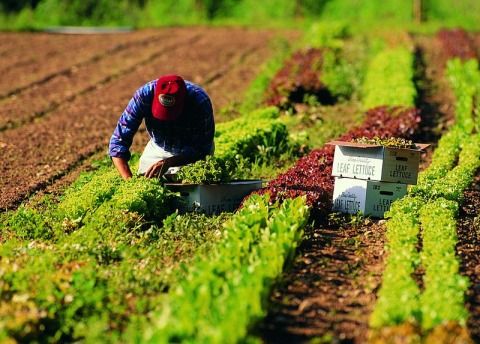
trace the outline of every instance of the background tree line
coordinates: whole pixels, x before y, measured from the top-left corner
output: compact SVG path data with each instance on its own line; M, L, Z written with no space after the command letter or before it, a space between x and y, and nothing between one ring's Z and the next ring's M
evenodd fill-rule
M262 26L274 21L289 21L293 19L304 18L343 20L368 23L387 20L403 23L408 23L419 17L428 21L439 21L449 26L458 25L478 28L480 21L480 1L476 0L370 0L366 1L350 0L178 0L0 0L0 28L23 29L62 25L125 25L139 27L169 25L176 24L183 25L216 22L231 22Z

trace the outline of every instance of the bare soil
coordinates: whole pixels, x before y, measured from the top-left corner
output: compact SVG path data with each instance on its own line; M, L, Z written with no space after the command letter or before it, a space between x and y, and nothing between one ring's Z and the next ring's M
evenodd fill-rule
M154 34L150 33L126 44L118 43L110 53L103 52L89 58L82 63L71 66L53 74L48 78L38 81L32 86L18 91L13 95L0 101L0 130L15 127L51 112L67 101L69 102L121 74L125 74L137 65L149 60L153 56L161 53L161 46L157 43L162 40L162 44L177 44L182 45L189 44L188 40L182 39L180 31L169 35L166 31ZM91 51L82 49L86 57L90 56ZM17 72L22 75L22 70Z
M470 279L470 286L466 296L467 300L466 305L470 315L467 326L472 338L476 343L480 343L480 249L480 216L479 212L480 206L480 173L478 173L473 184L464 194L464 201L460 209L459 220L457 224L457 232L458 236L457 253L460 257L462 262L461 267L461 273Z
M146 82L166 73L177 73L203 86L211 97L216 111L233 101L242 99L243 93L259 70L263 62L273 53L269 42L279 35L292 39L298 35L294 32L250 30L239 28L199 28L179 28L123 35L120 43L115 43L116 35L108 35L110 42L107 47L103 42L95 43L96 37L91 37L94 43L86 44L81 53L82 58L70 59L62 51L62 64L46 78L44 72L29 76L30 84L19 84L15 80L24 78L25 71L13 74L10 88L5 87L4 91L13 94L4 100L14 114L4 122L4 130L0 132L0 149L2 157L0 168L0 209L13 208L34 192L43 189L82 164L84 160L100 151L106 152L109 139L118 118L136 89ZM134 146L138 151L147 140L147 135L136 135ZM12 35L26 39L31 36L34 41L36 35ZM50 35L52 42L59 36L62 41L64 36ZM137 35L127 43L123 42L131 35ZM63 50L75 49L77 42ZM56 64L46 59L46 67ZM30 96L32 100L32 109L28 108ZM14 123L9 129L8 123Z
M21 33L1 34L11 36L11 43L1 56L0 70L2 77L0 81L0 98L13 94L25 88L30 87L32 83L41 83L73 66L93 60L104 54L112 53L121 47L143 39L152 34L152 31L139 31L118 35L81 35L75 36L57 35L42 33L35 34Z
M309 232L290 271L283 276L281 285L276 288L271 297L272 308L260 329L264 342L275 343L281 342L298 343L306 342L312 338L319 337L328 342L350 342L361 343L366 341L368 328L368 317L375 304L377 290L381 281L384 257L384 227L377 222L363 225L340 228L336 226L317 227Z
M432 144L423 156L421 169L426 168L430 163L432 154L441 136L454 122L454 96L444 76L445 64L445 58L443 54L441 44L436 37L418 35L413 37L415 43L416 49L417 84L419 96L417 102L417 107L421 110L422 118L421 130L415 139L416 142L427 143Z

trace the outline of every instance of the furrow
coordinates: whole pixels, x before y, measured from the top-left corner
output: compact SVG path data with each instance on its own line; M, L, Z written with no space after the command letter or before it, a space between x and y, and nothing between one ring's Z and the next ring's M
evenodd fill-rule
M27 89L41 85L60 75L69 73L73 70L87 64L94 63L108 55L127 48L131 46L135 46L143 44L151 39L152 34L149 32L139 32L127 36L105 37L93 37L80 41L75 41L69 44L65 42L64 46L56 46L55 43L51 49L48 48L48 41L42 46L32 49L39 57L28 57L27 59L34 58L35 62L21 68L14 68L2 73L2 80L0 83L0 100L18 94ZM21 57L10 56L9 59L17 59ZM139 36L143 38L146 34L147 37L139 41ZM19 49L22 53L24 49ZM55 36L51 36L53 40ZM46 51L45 55L42 51Z
M134 69L136 65L148 63L156 54L160 54L163 49L173 49L186 44L191 44L198 36L183 38L173 35L167 36L157 35L148 39L140 41L135 44L129 44L111 54L104 54L97 60L70 69L64 73L58 75L42 84L25 90L21 93L3 100L0 104L0 131L18 127L35 119L42 117L52 112L67 102L71 102L79 96L85 95L111 80L129 72ZM165 46L159 46L159 40L164 40L162 44L169 43Z

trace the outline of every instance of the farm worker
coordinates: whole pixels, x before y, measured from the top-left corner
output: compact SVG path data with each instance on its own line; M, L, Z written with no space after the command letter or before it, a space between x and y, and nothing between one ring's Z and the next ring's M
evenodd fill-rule
M109 154L120 175L125 179L131 178L132 174L128 161L131 155L129 150L134 136L143 119L150 139L144 150L139 162L138 174L144 175L149 178L176 173L180 166L200 160L213 153L214 145L213 141L215 128L213 112L211 101L207 94L200 86L188 81L177 75L165 75L144 85L138 89L122 114L111 137L109 147Z

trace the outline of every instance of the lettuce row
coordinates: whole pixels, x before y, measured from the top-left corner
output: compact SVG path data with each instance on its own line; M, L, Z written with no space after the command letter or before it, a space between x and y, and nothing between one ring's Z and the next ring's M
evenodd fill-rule
M478 61L476 60L470 60L463 62L457 58L447 62L447 78L451 86L456 99L455 109L457 125L461 127L466 132L471 133L475 126L474 119L471 115L474 109L475 103L475 96L479 96L480 75Z
M426 194L427 194L429 198L436 198L441 197L450 200L461 202L463 198L463 191L471 184L476 172L480 167L480 134L475 134L470 136L464 144L459 156L458 165L451 170L442 178L440 182L433 184Z
M437 150L434 153L431 164L428 169L420 174L418 184L412 188L411 192L425 198L435 197L433 196L452 198L456 199L465 187L468 182L468 171L476 167L469 164L465 165L465 160L475 159L475 144L478 140L478 135L471 135L478 123L478 119L474 117L475 112L474 101L477 96L480 95L480 72L478 69L478 62L475 60L470 60L464 63L457 59L447 61L447 77L449 81L456 98L455 124L440 140ZM451 191L455 195L447 195L448 191L441 185L435 182L441 178L444 178L455 165L461 150L465 150L464 156L459 163L462 167L459 166L455 168L455 172L450 173L449 180ZM454 185L456 177L463 178L458 180L458 185ZM471 163L475 164L476 160L472 160ZM471 173L475 173L474 169ZM469 148L464 149L464 146Z
M421 201L417 198L408 196L393 203L389 213L390 218L387 223L387 242L386 249L388 253L385 269L383 275L383 282L378 294L378 299L370 319L371 327L378 328L387 325L400 324L409 321L413 322L419 318L419 302L420 290L412 276L420 261L420 256L416 249L420 227L418 217Z
M257 319L265 315L265 301L274 280L279 276L286 261L292 257L301 237L309 215L309 209L305 204L305 198L288 199L282 204L269 205L268 197L255 195L249 198L242 209L229 221L225 224L222 238L212 250L196 257L186 269L186 277L166 295L164 301L151 322L137 325L136 330L129 333L136 335L135 340L153 343L182 342L215 343L234 343L245 337L249 326Z
M429 330L447 321L454 321L464 326L468 317L468 313L464 305L464 296L469 284L467 278L459 274L459 262L455 253L455 247L457 242L456 227L456 219L458 211L458 202L439 198L424 205L420 211L420 220L422 227L423 250L421 254L422 264L425 269L424 282L425 288L420 298L422 328Z
M407 48L396 48L394 49L387 49L380 52L371 60L365 77L363 89L363 104L366 109L384 105L389 105L393 106L398 105L410 107L414 107L417 93L413 80L414 76L413 64L414 60L413 54Z
M88 216L95 212L98 207L112 197L122 182L118 172L110 166L104 166L95 171L82 174L77 181L67 188L64 193L57 202L54 201L47 197L43 197L41 201L36 204L22 204L17 210L6 213L2 221L1 226L3 230L13 232L17 237L29 240L34 239L53 240L82 226ZM133 165L136 165L136 156L133 160Z
M456 124L440 139L438 147L433 156L432 162L428 169L420 174L418 184L410 188L409 196L394 203L388 215L387 229L388 249L389 253L383 281L378 300L371 318L371 326L377 328L410 321L421 323L423 330L429 330L445 321L452 320L464 325L468 315L464 306L464 295L469 282L459 274L459 262L455 255L456 235L456 218L459 204L462 200L463 192L471 183L475 173L480 166L480 134L471 134L475 127L474 110L474 98L479 92L479 82L473 88L471 82L479 77L478 64L470 61L464 64L454 60L448 63L449 80L457 97L456 110ZM414 269L420 262L425 269L424 282L425 288L421 295L411 275ZM423 250L420 254L410 251L416 247L416 238L421 228ZM412 208L408 209L407 204L417 204ZM399 262L397 258L403 256L404 261ZM397 245L398 241L404 245Z
M386 248L388 255L381 288L378 294L378 300L370 319L371 326L375 328L381 327L387 324L397 324L418 318L419 299L420 291L412 276L420 261L419 255L416 249L420 227L417 217L421 204L417 198L407 197L392 204L391 211L385 215L390 217L387 223L387 243ZM413 54L405 48L396 49L387 49L380 52L373 58L368 67L363 89L364 97L363 103L365 108L369 108L384 105L415 106L416 91L413 79Z
M427 169L419 174L418 180L418 184L411 187L409 191L412 195L416 195L427 198L434 184L436 184L439 179L444 177L456 164L462 145L469 137L467 133L459 127L455 126L443 135L439 141L438 146L433 155L431 164Z
M175 196L164 188L158 179L148 179L141 177L133 177L120 185L111 199L101 204L86 221L84 225L63 240L59 241L58 245L71 249L71 258L76 259L75 252L79 252L82 256L86 251L97 257L98 262L105 260L105 252L109 253L107 259L111 258L110 253L120 252L122 246L128 246L131 238L147 226L149 221L159 223L172 212L171 201Z

